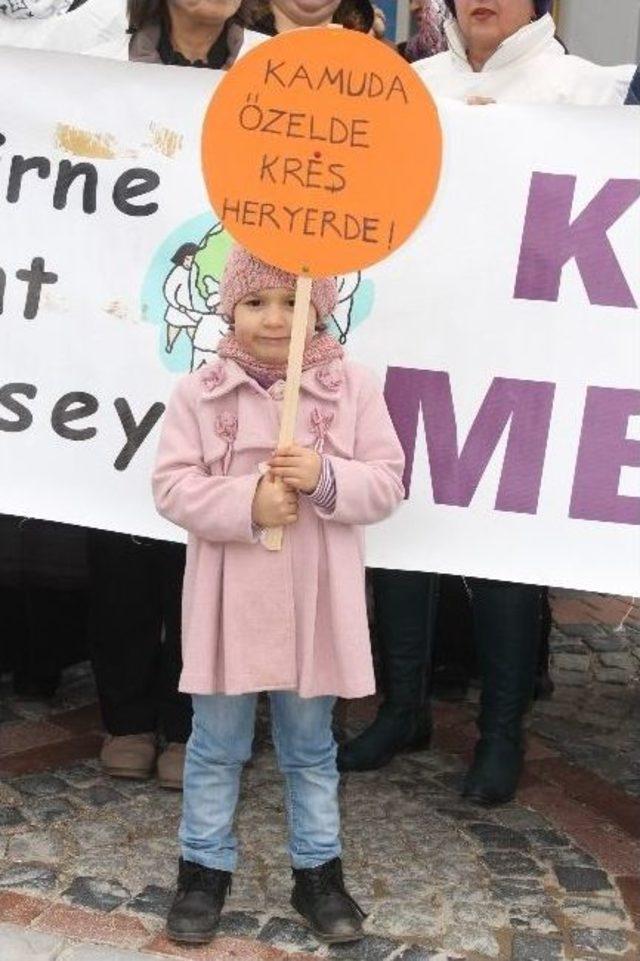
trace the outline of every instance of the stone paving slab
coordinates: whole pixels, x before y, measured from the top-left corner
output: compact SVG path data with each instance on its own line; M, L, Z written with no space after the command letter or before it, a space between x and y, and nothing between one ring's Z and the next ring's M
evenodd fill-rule
M3 961L56 961L64 944L64 939L58 936L41 933L16 926L5 924L0 924L0 956Z
M141 961L141 953L119 949L109 946L85 944L77 944L64 947L54 961ZM158 961L163 956L146 954L147 961Z
M555 625L550 637L552 668L558 682L576 688L584 687L594 680L606 686L626 685L640 676L640 599L554 590L550 596Z

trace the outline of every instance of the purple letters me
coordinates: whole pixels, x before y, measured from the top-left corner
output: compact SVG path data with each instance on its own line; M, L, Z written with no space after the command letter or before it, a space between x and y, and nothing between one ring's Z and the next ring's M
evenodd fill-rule
M640 441L626 438L630 416L640 416L640 390L588 387L569 516L573 518L614 522L625 524L640 524L640 497L618 495L621 468L625 466L640 467Z
M419 413L422 409L435 503L468 507L499 441L509 424L509 434L495 506L497 510L536 514L555 389L553 383L494 378L459 454L458 449L457 426L449 376L446 372L390 367L387 373L385 392L387 404L406 457L404 481L406 496L410 494Z
M388 367L385 389L387 405L406 458L404 479L406 498L410 497L419 417L422 410L434 503L468 507L504 432L508 427L508 436L495 505L498 511L535 514L537 510L551 420L555 388L554 383L500 378L493 380L460 450L456 418L449 376L446 372L395 367ZM640 442L627 438L629 418L640 413L640 390L589 387L587 394L569 514L570 518L626 524L640 524L640 497L623 496L618 493L621 469L625 466L640 467Z

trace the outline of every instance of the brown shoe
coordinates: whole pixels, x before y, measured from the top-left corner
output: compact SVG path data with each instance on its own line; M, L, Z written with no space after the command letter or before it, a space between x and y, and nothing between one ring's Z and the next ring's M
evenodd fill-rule
M156 758L156 735L150 732L141 734L118 736L107 735L103 745L100 757L102 768L105 773L115 777L145 780L153 774Z
M158 783L162 787L177 790L182 790L183 784L183 775L184 769L186 744L173 742L168 744L163 752L159 755L157 766Z

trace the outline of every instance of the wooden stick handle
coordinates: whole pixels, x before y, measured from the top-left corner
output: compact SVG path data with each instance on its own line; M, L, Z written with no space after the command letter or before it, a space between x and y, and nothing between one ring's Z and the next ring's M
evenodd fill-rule
M300 387L312 286L312 278L307 276L299 276L296 285L294 310L282 415L279 437L279 447L288 446L293 442L298 408ZM284 531L282 527L268 529L263 539L263 544L269 551L281 551Z

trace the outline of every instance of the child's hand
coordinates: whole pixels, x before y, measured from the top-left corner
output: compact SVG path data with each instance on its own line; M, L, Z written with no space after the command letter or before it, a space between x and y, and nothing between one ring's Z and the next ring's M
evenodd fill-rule
M298 494L268 473L261 480L258 485L254 496L252 508L252 520L254 524L262 528L280 527L296 523L298 516Z
M271 471L274 476L279 478L295 490L310 494L316 489L320 478L322 467L322 458L316 451L294 444L278 450L268 463Z

